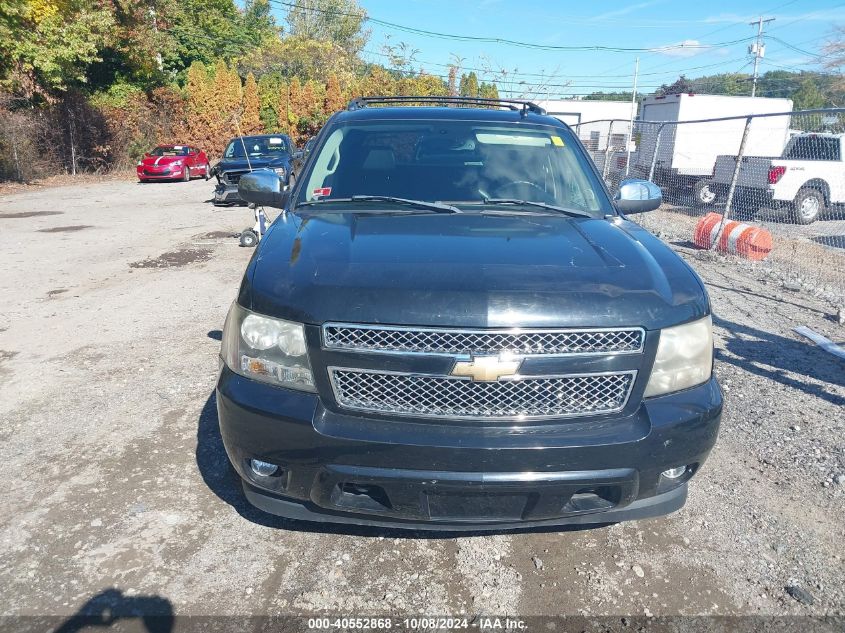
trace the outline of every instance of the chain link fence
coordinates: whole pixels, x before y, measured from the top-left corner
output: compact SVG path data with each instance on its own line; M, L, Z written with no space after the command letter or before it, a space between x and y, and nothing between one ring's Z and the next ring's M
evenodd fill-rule
M705 219L713 225L696 247L726 254L739 262L737 243L752 235L747 226L763 229L754 233L764 246L751 265L779 278L786 287L802 287L841 305L845 292L845 107L771 114L726 117L691 121L637 121L617 120L589 121L573 126L576 133L583 142L612 192L627 177L650 179L663 188L664 203L659 210L631 218L668 241L692 247L696 228Z

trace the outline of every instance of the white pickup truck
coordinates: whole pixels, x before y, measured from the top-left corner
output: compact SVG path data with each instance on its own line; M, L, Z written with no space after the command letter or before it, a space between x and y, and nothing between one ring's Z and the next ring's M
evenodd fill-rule
M757 208L770 207L788 209L795 220L802 224L812 223L828 208L845 203L845 163L844 134L818 133L801 133L793 136L787 144L780 158L745 156L742 162L733 201ZM734 156L718 156L712 178L699 180L695 188L696 204L706 206L725 200L737 161Z
M794 219L800 224L811 224L827 209L845 203L845 152L843 148L845 134L811 133L796 136L788 143L781 158L772 161L768 174L768 189L774 207L791 207Z

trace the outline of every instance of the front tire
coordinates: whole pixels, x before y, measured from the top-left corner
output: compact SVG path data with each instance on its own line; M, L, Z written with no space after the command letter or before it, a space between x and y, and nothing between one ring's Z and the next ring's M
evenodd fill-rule
M715 181L708 179L703 179L695 183L694 188L694 200L697 207L706 207L715 204L718 198L718 194L715 187Z
M801 188L793 201L793 215L796 222L805 225L810 224L817 220L820 214L824 211L825 205L825 199L823 193L817 189L811 188Z
M186 164L183 168L182 181L185 182L190 182L191 178L190 171L190 169Z
M245 247L255 247L258 242L258 237L256 233L251 229L247 229L240 234L239 238L239 242L240 246Z

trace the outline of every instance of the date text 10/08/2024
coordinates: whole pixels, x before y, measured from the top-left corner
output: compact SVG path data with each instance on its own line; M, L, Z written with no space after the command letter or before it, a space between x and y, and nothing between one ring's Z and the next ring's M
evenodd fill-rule
M358 630L381 631L397 630L401 631L426 630L445 630L476 629L480 631L489 631L500 630L507 631L526 630L526 623L519 619L504 617L483 616L475 618L457 617L427 617L423 616L395 619L388 617L331 617L309 618L307 624L309 630Z

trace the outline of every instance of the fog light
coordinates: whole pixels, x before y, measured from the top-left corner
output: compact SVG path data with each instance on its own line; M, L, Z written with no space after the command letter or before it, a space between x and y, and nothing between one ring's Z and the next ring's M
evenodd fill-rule
M662 472L662 476L668 479L676 479L682 476L687 470L686 466L680 466L675 468L669 469Z
M250 464L251 470L257 475L263 477L268 477L276 473L279 468L277 465L270 463L254 459L250 459Z

